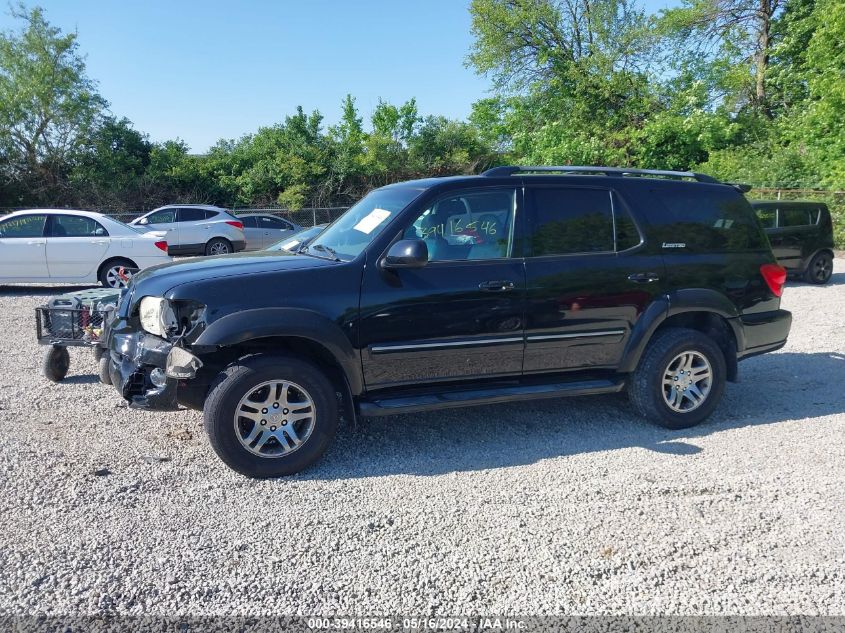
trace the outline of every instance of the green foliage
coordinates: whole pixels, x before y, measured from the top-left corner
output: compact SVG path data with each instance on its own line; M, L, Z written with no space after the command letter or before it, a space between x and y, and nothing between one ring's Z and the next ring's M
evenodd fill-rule
M69 179L75 190L106 205L120 201L137 186L139 179L142 179L150 166L153 146L144 135L134 129L129 121L125 118L118 120L112 117L107 117L98 128L94 129L82 142L70 173Z
M67 187L66 178L70 157L81 149L85 138L96 126L106 103L97 93L95 83L87 77L83 58L79 53L75 34L63 35L60 30L48 24L40 7L28 10L21 4L11 10L13 17L23 23L21 31L0 33L0 155L3 159L0 172L8 187L18 190L39 201L48 201L62 194Z
M816 159L825 166L823 179L826 185L839 189L845 189L845 3L841 0L819 0L814 11L817 16L817 26L807 50L807 74L810 96L810 104L802 121L801 130Z
M697 169L728 181L748 182L754 186L845 189L845 0L682 0L680 5L649 17L635 0L470 0L473 44L466 63L492 79L494 92L474 104L467 122L419 113L415 98L398 105L380 100L371 113L360 113L352 94L343 98L340 120L324 129L321 113L298 111L239 139L222 139L203 156L192 154L182 140L153 143L127 120L113 115L88 76L74 34L65 34L48 23L41 9L12 8L20 30L0 33L0 206L47 204L142 209L168 202L210 202L228 206L279 204L292 208L350 204L373 187L409 178L476 172L497 164L598 164L671 169ZM835 222L845 221L845 202L829 194ZM844 228L836 228L838 243L845 246Z

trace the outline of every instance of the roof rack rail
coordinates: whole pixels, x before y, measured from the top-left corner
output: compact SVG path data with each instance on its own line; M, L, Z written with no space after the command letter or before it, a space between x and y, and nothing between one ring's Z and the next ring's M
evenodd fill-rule
M493 168L485 171L480 175L488 177L497 177L510 176L516 174L547 173L558 173L615 176L620 177L627 176L654 176L674 178L679 179L686 178L708 183L721 183L718 180L708 175L689 171L680 171L588 166L503 166Z

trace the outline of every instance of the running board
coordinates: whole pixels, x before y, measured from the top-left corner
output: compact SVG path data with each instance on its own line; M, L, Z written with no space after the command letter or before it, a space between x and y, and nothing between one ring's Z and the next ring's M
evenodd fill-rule
M359 403L360 415L367 417L420 412L432 410L537 399L612 393L621 392L625 386L624 379L601 379L554 383L523 385L447 392L436 394L397 397L363 401Z

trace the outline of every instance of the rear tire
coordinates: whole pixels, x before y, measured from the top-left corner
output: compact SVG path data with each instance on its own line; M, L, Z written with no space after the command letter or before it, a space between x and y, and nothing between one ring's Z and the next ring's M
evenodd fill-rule
M100 284L106 288L122 288L126 286L126 282L123 282L118 275L120 268L125 268L136 269L135 265L131 260L120 258L122 259L114 259L107 262L102 266L99 272L98 277ZM132 274L128 272L130 280Z
M207 256L216 255L223 255L233 253L234 251L232 244L224 238L213 238L206 244L205 253Z
M682 429L694 426L706 419L718 405L724 390L726 375L726 365L724 354L716 342L699 331L682 328L668 328L656 334L646 349L628 384L629 399L639 413L651 421L670 429Z
M212 385L203 407L205 428L214 451L232 469L246 476L258 478L278 477L297 473L310 466L321 457L336 433L338 422L338 405L333 385L323 372L312 364L298 358L286 356L260 355L245 358L223 371Z
M812 284L822 285L828 283L832 275L833 265L833 259L829 252L819 252L811 260L804 274L805 281Z
M70 363L70 357L67 348L62 346L52 345L45 352L42 364L42 374L49 380L53 382L60 382L65 378L68 372Z

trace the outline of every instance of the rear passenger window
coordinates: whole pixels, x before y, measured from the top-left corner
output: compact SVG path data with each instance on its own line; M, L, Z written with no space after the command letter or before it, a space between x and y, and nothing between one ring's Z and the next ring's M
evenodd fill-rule
M531 190L529 217L529 235L531 255L538 256L614 251L613 215L609 190L578 188L538 188ZM632 222L628 228L629 236L633 236L636 230Z
M179 211L178 222L184 222L201 221L207 218L207 214L206 210L197 208L181 208Z
M246 216L238 218L243 224L245 228L257 228L257 220L255 216Z
M290 229L291 227L284 221L278 218L267 216L261 216L257 219L261 228L272 229Z
M51 237L78 237L101 236L107 236L108 233L103 226L94 219L82 216L53 215L51 225Z
M651 192L664 204L665 212L658 227L658 238L661 242L675 244L683 243L688 252L736 252L745 250L767 248L768 244L765 235L761 229L747 200L740 194L724 186L684 185L668 186Z
M806 208L787 207L780 207L780 227L788 227L805 226L813 223L811 217L810 210Z

